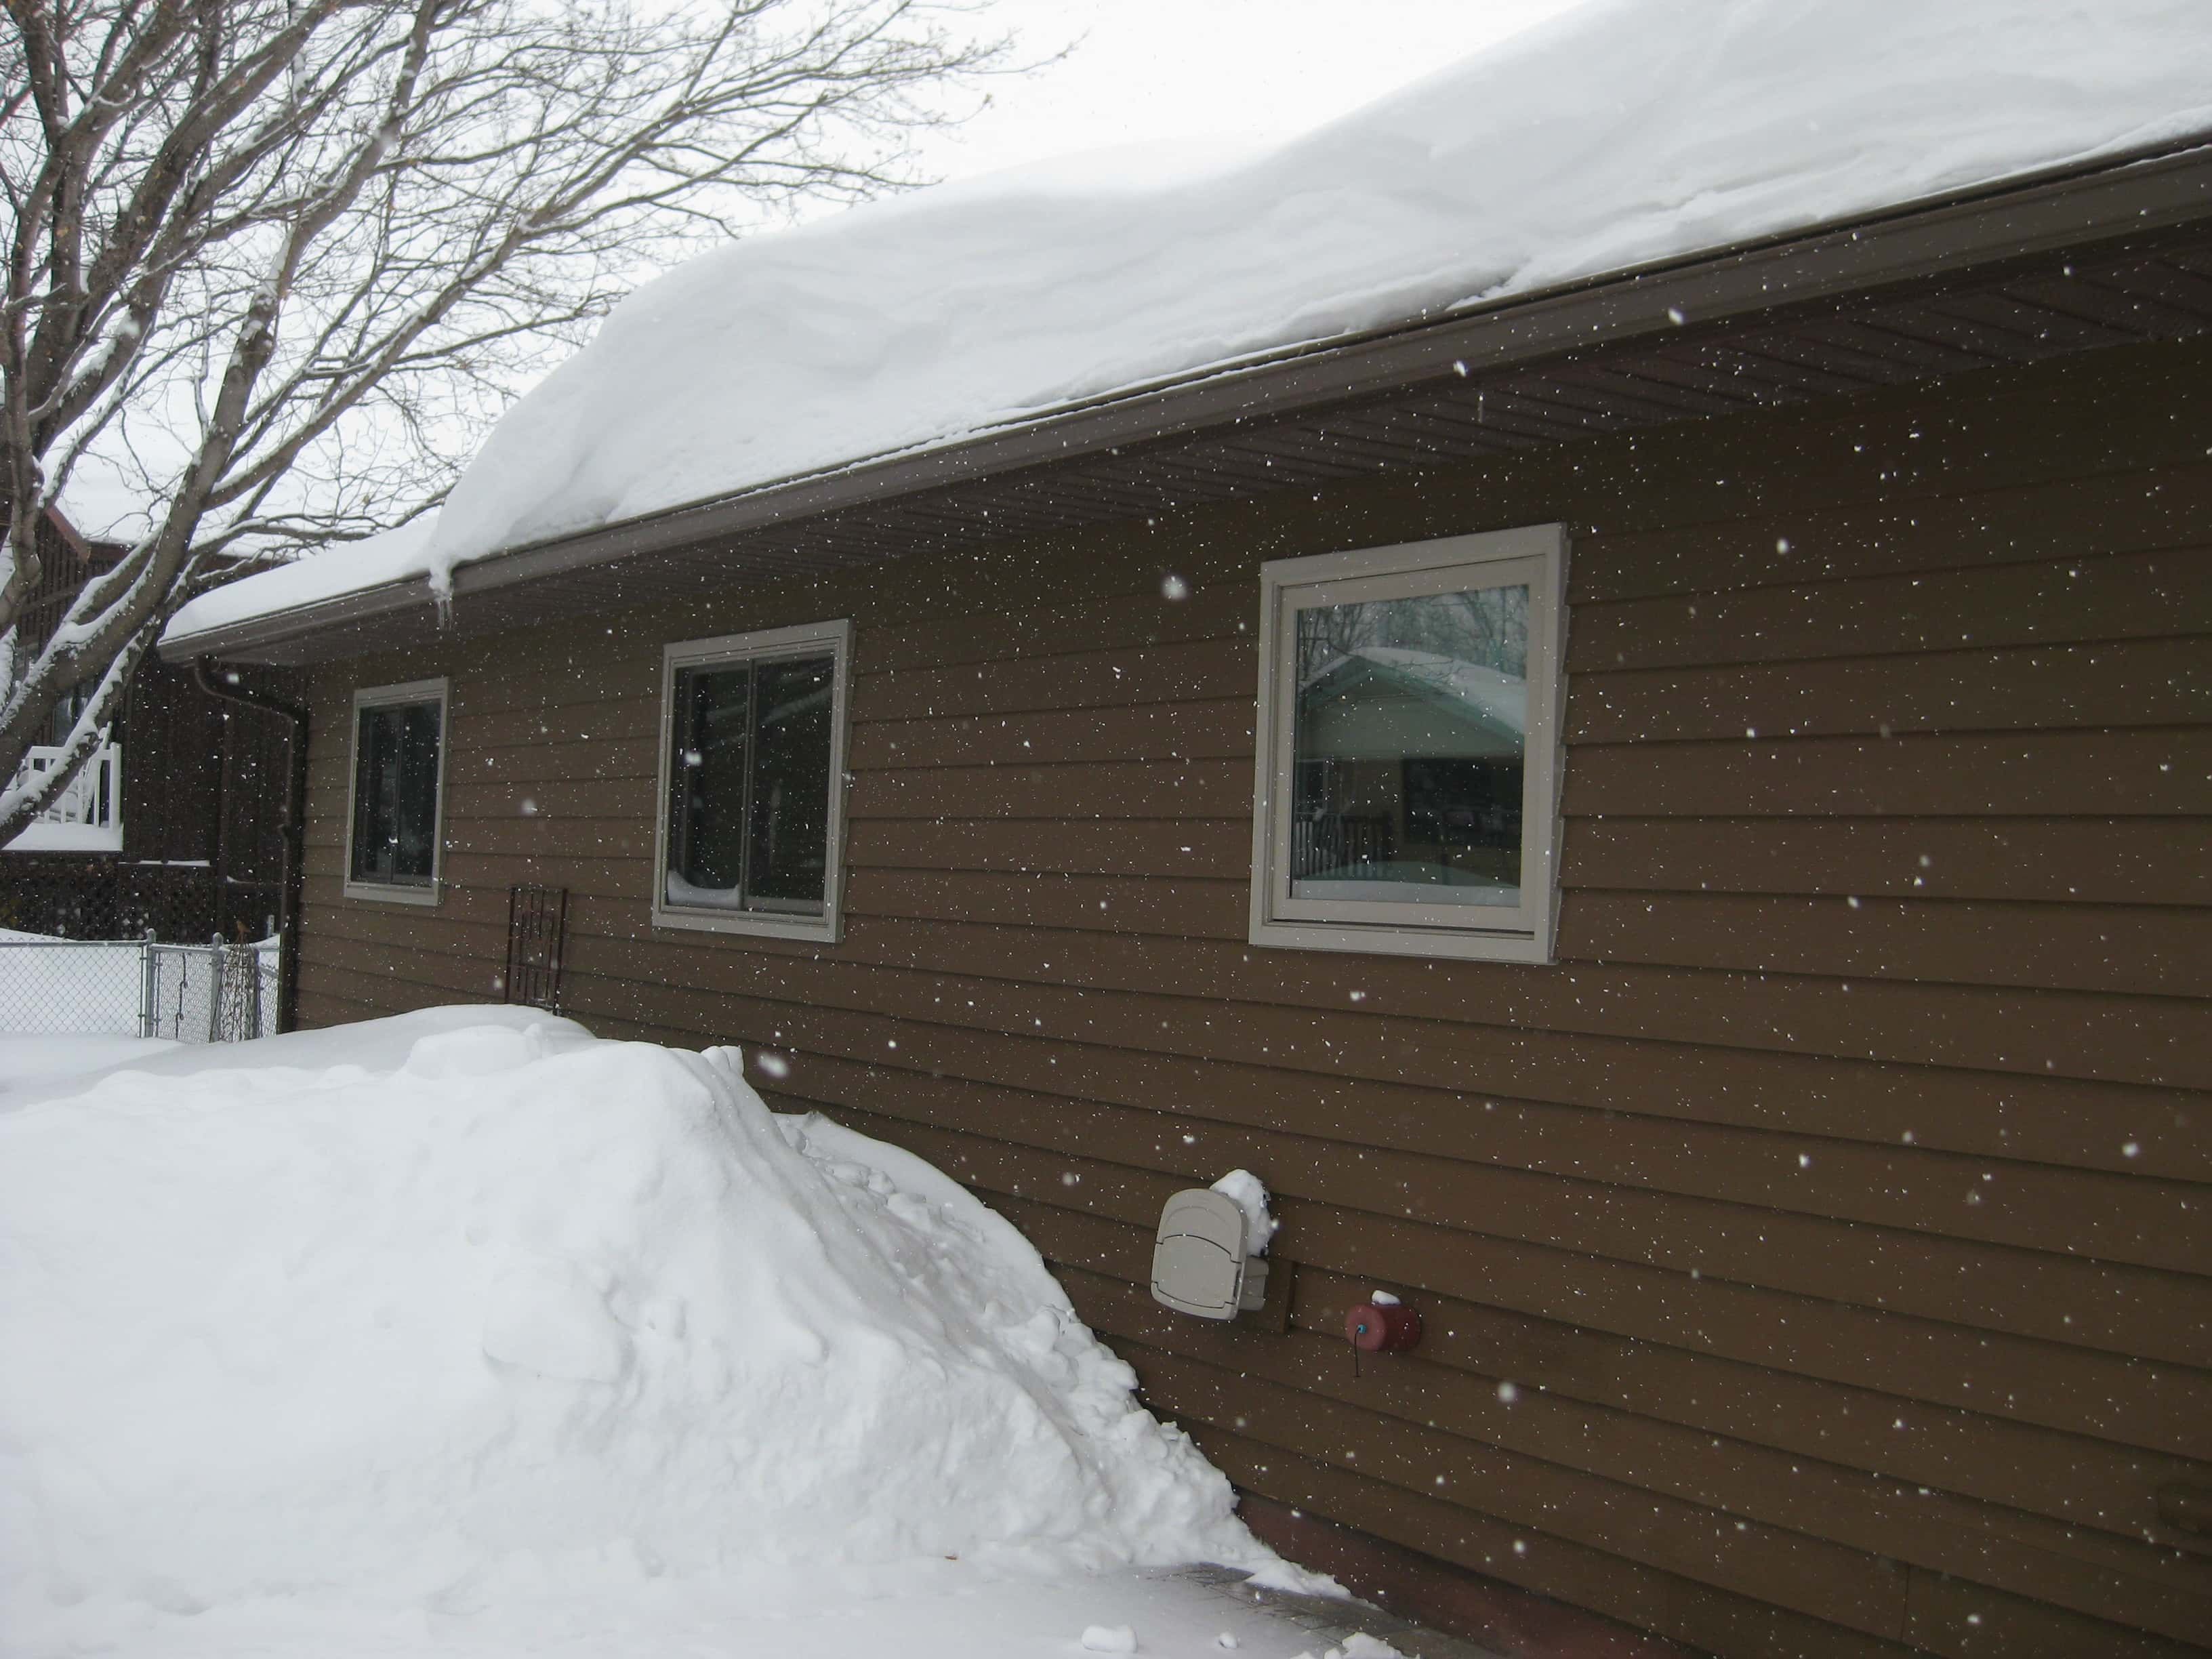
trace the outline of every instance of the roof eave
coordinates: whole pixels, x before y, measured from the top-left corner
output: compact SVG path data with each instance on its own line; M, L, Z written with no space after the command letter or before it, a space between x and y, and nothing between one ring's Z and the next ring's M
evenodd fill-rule
M458 568L451 599L939 487L1153 439L1336 403L1455 374L1471 375L1808 301L1862 293L1955 270L2144 234L2212 217L2212 144L2198 139L2182 145L2021 177L1893 210L1469 306L1441 318L1284 350L1249 362L1130 389L933 447L864 461L505 551ZM410 609L434 609L439 601L426 578L414 577L161 641L164 660L241 655Z

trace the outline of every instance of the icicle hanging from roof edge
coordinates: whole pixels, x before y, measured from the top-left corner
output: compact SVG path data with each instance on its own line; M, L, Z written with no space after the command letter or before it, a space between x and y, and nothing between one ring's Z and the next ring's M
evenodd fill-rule
M425 574L441 630L451 628L453 623L454 605L453 566L450 558L443 559L434 557Z

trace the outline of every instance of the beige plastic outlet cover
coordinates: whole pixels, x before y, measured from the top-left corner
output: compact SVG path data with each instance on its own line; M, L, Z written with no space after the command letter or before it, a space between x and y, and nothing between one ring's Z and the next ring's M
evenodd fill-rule
M1222 1322L1234 1318L1242 1302L1247 1268L1244 1212L1231 1197L1209 1188L1194 1188L1174 1194L1164 1207L1154 1250L1152 1290L1156 1301L1175 1310Z

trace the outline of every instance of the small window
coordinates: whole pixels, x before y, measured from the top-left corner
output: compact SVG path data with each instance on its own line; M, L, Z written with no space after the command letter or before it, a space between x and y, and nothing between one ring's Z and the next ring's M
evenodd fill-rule
M811 939L837 938L848 623L841 622L669 646L665 654L661 805L654 918L656 924Z
M357 690L354 701L353 765L345 888L346 896L428 904L436 902L441 867L441 804L447 682L441 679Z
M56 746L65 745L79 719L90 703L100 683L97 678L79 682L63 693L53 707L50 719L47 743Z
M1549 960L1554 905L1565 537L1556 525L1275 562L1264 566L1251 940L1254 944L1517 961Z

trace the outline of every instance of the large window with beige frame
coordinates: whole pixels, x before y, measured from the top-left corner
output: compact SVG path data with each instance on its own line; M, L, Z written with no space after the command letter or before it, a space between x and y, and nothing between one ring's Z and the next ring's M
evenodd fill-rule
M1258 945L1530 962L1550 960L1555 905L1565 540L1562 526L1547 526L1275 562L1264 566L1250 940Z
M849 622L836 622L672 644L665 650L660 794L653 919L658 926L833 940L838 937Z

